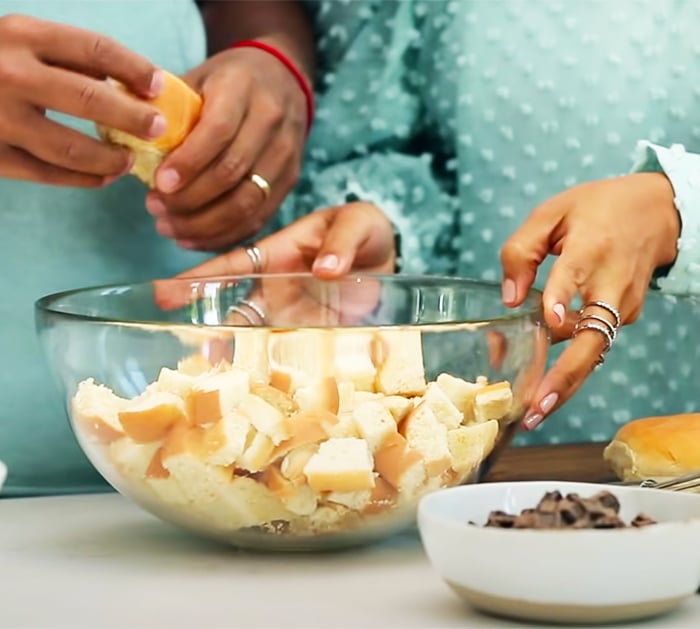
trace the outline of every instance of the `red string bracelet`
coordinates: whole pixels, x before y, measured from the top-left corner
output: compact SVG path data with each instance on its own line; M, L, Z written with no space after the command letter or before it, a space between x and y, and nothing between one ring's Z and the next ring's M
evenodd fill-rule
M307 136L310 132L313 120L315 107L313 89L305 77L291 60L279 50L270 44L255 40L244 40L235 43L229 47L232 49L244 47L250 47L259 49L273 56L281 62L291 73L295 77L305 96L307 107Z

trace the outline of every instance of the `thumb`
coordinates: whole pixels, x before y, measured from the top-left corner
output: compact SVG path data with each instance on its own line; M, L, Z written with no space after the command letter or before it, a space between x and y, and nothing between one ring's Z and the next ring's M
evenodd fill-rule
M335 213L329 222L325 236L312 265L312 272L319 277L327 279L336 278L350 271L367 244L376 239L379 246L376 257L383 257L388 260L391 256L393 237L391 225L385 216L378 208L366 203L359 202L349 204L336 209ZM392 234L384 247L381 242L383 231L387 231ZM363 261L368 263L370 267L373 261Z

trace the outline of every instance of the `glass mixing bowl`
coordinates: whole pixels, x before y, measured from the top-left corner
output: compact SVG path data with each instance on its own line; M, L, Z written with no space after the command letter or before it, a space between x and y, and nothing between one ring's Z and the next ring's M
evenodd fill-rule
M36 302L37 329L51 367L65 394L72 429L88 458L114 488L160 518L200 534L246 548L302 550L347 546L374 541L414 523L418 499L433 490L478 480L485 467L509 441L544 370L548 345L538 293L533 292L519 309L504 308L498 285L456 278L358 275L327 282L305 273L257 276L162 280L140 284L86 288L47 296Z

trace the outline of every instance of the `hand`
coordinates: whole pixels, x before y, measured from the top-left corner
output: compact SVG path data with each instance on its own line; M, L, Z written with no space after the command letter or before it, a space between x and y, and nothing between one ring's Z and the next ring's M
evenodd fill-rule
M67 26L18 15L0 16L0 177L29 180L47 184L90 187L99 186L128 171L131 164L130 153L124 148L111 146L54 122L45 116L46 110L53 110L119 129L146 138L158 137L165 129L165 119L150 105L113 88L102 79L109 76L121 82L135 94L145 97L157 95L162 87L162 74L147 60L102 35Z
M237 249L208 261L177 276L187 278L248 275L258 271L269 274L310 272L322 279L336 279L353 270L368 273L392 273L396 258L393 229L389 220L379 209L368 203L358 202L314 212L298 220L287 227L257 243L261 256L261 269L254 269L250 258L243 249ZM310 316L328 319L327 313L318 313L318 301L312 298L310 303L300 304L299 296L302 292L305 299L314 297L291 281L282 291L279 279L272 279L275 290L265 292L264 310L267 314L275 317L275 321L295 319L298 325L301 321L300 307L308 313L302 319L308 323ZM190 284L164 280L155 284L156 302L163 308L179 308L190 302L193 297ZM344 291L344 313L354 317L363 315L368 309L360 302L370 294L363 284L362 299L348 296ZM351 302L357 306L357 313L346 306Z
M147 196L146 207L157 218L156 229L164 236L174 238L186 249L219 250L256 234L268 220L298 180L307 126L305 97L296 80L282 63L264 51L252 48L239 48L219 53L185 76L185 80L202 93L204 102L200 120L186 140L161 165L156 175L156 189ZM271 190L269 197L249 178L254 172L269 183Z
M619 310L622 325L635 321L641 312L648 285L656 268L674 262L680 227L679 217L674 205L673 188L662 173L641 173L618 178L580 185L552 198L539 206L505 244L501 254L504 275L503 300L506 305L515 306L521 303L534 281L538 267L549 254L560 256L551 269L543 294L544 317L556 338L572 336L575 321L582 320L569 310L571 300L578 293L584 302L601 301ZM595 366L608 345L604 332L592 328L579 331L540 384L522 424L525 429L532 430L548 415L572 396ZM608 308L588 307L585 315L594 315L583 322L610 330L617 327L612 313Z
M393 273L396 257L393 229L390 221L376 206L365 202L356 202L317 211L302 217L287 227L256 243L262 255L261 273L278 273L311 272L323 279L337 278L353 270L371 273ZM178 277L193 277L249 274L255 272L250 259L243 249L236 249L182 273Z

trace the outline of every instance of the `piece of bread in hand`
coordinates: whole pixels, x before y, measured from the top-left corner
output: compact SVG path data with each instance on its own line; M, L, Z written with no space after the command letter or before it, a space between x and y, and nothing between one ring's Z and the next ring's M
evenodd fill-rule
M621 427L604 451L603 457L609 464L618 478L625 481L634 481L648 479L661 481L700 470L700 413L692 413L644 418L631 421Z
M157 138L149 140L134 136L120 130L98 125L98 133L105 141L130 148L134 156L134 163L130 172L151 188L155 187L155 172L167 155L183 142L194 126L199 118L203 102L199 94L178 77L164 71L164 86L160 95L148 101L165 117L167 124L165 132ZM111 81L119 89L126 90L119 82Z

